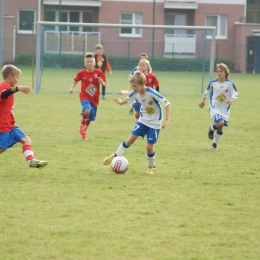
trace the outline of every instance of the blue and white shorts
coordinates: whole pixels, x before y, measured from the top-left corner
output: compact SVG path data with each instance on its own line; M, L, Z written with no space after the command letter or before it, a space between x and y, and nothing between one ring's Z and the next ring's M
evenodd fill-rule
M0 133L0 149L7 149L11 147L21 140L22 138L26 136L26 135L19 127L15 126L14 127L10 132L8 132Z
M81 100L82 108L81 116L85 110L90 109L91 112L90 113L88 117L90 121L95 121L96 117L97 110L97 106L92 105L90 102L91 101L86 100L83 100L82 102Z
M147 137L147 143L151 144L155 144L157 142L160 130L161 129L154 129L143 124L139 122L137 122L134 127L132 131L132 134L138 136L140 136L144 138L145 134Z
M219 114L215 114L213 117L213 119L215 123L220 123L218 122L224 121L224 126L228 126L228 121L224 120L222 116Z

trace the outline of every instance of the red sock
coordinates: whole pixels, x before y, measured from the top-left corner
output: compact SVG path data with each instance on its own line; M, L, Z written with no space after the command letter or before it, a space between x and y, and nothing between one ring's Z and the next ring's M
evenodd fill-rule
M23 145L22 149L25 157L26 159L26 161L32 160L34 159L34 155L31 145Z
M87 115L83 113L82 116L82 124L86 124L86 123L88 119L88 115Z

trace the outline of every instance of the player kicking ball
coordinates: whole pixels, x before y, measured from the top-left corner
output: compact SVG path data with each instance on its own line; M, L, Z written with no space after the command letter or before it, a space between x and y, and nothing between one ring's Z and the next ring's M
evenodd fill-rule
M19 142L23 145L22 147L23 153L30 168L42 168L46 166L48 162L41 160L35 160L31 144L31 140L19 127L15 125L14 112L14 94L18 92L22 92L26 94L30 94L30 88L26 86L15 86L18 82L21 74L21 70L13 65L5 65L2 70L3 81L0 85L0 154Z
M103 160L103 164L109 165L113 159L117 156L122 156L127 149L134 143L139 136L144 138L146 135L147 141L146 149L147 151L147 161L148 167L147 174L154 174L156 169L155 162L155 157L154 144L158 141L159 133L161 128L166 128L169 122L170 116L170 111L171 107L170 102L166 99L159 93L153 89L146 86L146 78L144 74L140 71L136 71L130 79L130 83L132 91L127 98L123 100L116 98L114 100L117 104L122 105L127 103L132 104L136 99L141 105L140 116L133 129L132 132L128 138L120 144L115 153L108 156ZM164 105L166 112L166 119L162 124L162 109L160 103Z
M212 149L217 150L217 145L219 141L223 134L223 127L228 125L228 121L230 114L230 105L237 100L238 92L234 84L229 78L229 70L226 64L221 63L216 65L216 71L217 79L211 80L200 103L199 102L199 107L202 108L205 106L205 100L208 96L210 98L209 103L209 109L210 115L214 122L213 124L209 126L208 135L209 139L214 140L212 144ZM216 131L215 139L214 136L214 131Z

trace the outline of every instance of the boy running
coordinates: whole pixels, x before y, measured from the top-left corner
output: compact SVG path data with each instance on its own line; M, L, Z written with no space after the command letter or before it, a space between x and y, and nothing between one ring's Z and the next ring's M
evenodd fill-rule
M208 136L210 140L214 140L212 144L212 149L217 149L217 145L219 140L223 134L223 126L228 126L228 121L230 114L230 105L237 100L238 93L236 88L233 82L228 79L229 75L229 70L226 64L222 63L216 65L216 71L217 79L212 80L209 84L201 101L198 106L202 109L205 105L205 100L208 96L210 98L209 103L209 109L210 115L214 122L215 123L209 126ZM214 131L216 131L215 140L214 137Z
M100 70L95 68L95 59L93 53L86 53L84 57L84 61L85 69L80 70L75 77L72 85L70 91L71 94L73 94L76 84L81 80L81 90L79 96L82 107L82 113L81 111L82 119L80 125L79 131L81 135L83 140L87 140L87 133L86 131L91 121L95 121L97 111L97 107L99 103L100 85L105 86L106 82L105 81L105 77L104 73Z

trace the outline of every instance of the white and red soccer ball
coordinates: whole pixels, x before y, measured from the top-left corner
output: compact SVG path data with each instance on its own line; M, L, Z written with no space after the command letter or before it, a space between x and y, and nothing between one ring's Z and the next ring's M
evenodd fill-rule
M128 160L123 156L118 156L114 158L111 163L111 168L115 173L120 174L124 173L128 170L129 164Z

